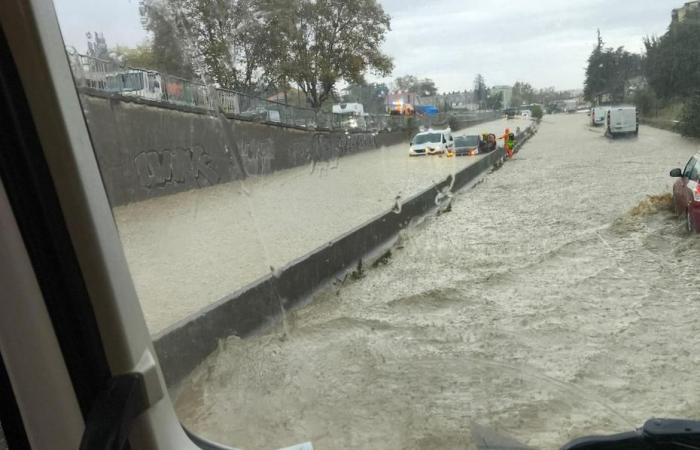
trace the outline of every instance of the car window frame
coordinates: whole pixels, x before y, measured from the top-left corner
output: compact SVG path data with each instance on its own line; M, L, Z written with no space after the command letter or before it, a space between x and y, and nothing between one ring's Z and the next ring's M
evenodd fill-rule
M147 327L129 270L99 169L83 110L79 100L52 0L7 0L0 3L0 26L8 44L22 86L32 86L23 90L34 126L22 131L39 142L41 158L46 162L50 176L49 188L55 193L94 314L94 320L103 341L97 344L104 352L112 375L140 373L144 377L143 392L146 410L133 421L128 441L132 450L198 449L196 445L186 434L177 417L153 348L152 338ZM23 410L23 417L32 417L32 410ZM27 424L30 442L33 437L31 424ZM82 389L77 380L72 379L75 390ZM63 416L54 414L57 421L63 420Z
M683 171L683 177L686 178L690 178L690 172L691 174L693 168L696 164L697 163L697 159L695 157L691 157L687 163Z
M699 181L700 169L700 160L696 160L696 161L692 168L688 177L690 181Z

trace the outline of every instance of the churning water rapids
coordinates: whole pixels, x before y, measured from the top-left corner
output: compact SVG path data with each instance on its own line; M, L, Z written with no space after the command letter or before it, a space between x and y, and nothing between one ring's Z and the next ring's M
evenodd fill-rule
M491 428L537 449L554 449L579 435L629 431L650 417L700 417L700 382L695 372L700 362L698 270L700 238L688 235L670 210L671 168L681 167L697 149L696 143L665 131L642 126L639 138L610 140L588 125L585 114L546 116L538 133L513 160L474 187L455 194L452 212L431 217L404 232L389 258L355 279L327 288L306 305L286 314L286 323L248 339L229 338L178 390L177 409L185 425L206 437L245 449L272 449L310 440L316 449L459 449L473 446L475 425Z

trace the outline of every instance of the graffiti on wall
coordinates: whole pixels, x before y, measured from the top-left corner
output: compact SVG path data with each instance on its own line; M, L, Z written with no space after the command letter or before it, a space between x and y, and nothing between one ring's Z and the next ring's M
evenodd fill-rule
M190 148L165 149L160 151L148 151L137 154L134 158L134 162L140 185L149 189L153 188L164 187L171 184L190 184L202 187L217 184L220 180L220 176L212 166L212 160L202 146L194 146Z
M247 175L262 175L272 173L272 162L275 158L275 142L270 138L258 140L239 140L238 146Z
M297 165L311 164L313 172L317 165L323 162L337 166L339 159L344 156L365 150L377 148L375 136L371 134L337 134L315 133L310 143L297 143L290 148L292 164Z

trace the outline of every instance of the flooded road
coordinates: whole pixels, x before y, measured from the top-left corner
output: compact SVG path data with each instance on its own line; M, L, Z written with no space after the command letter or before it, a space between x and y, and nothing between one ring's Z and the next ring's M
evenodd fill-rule
M363 277L322 292L309 304L287 315L286 323L254 338L226 340L180 389L176 407L185 425L208 438L245 449L272 449L310 440L316 449L462 449L472 446L484 426L538 449L555 449L570 439L584 434L626 431L641 425L648 417L700 417L700 391L694 371L700 361L700 337L696 323L700 305L697 283L700 238L685 234L682 223L670 213L671 168L681 167L697 149L697 144L665 131L642 127L638 139L609 141L599 129L589 129L585 115L546 116L539 132L513 160L472 189L455 195L452 211L407 230L385 264L367 271Z
M441 158L409 158L407 142L332 160L255 177L242 182L234 182L153 199L115 208L114 213L130 269L150 331L156 333L270 273L271 268L278 268L310 252L371 219L390 210L397 203L442 181L449 175L475 162L479 157ZM460 131L454 135L485 132L502 133L507 126L526 128L530 122L498 120Z

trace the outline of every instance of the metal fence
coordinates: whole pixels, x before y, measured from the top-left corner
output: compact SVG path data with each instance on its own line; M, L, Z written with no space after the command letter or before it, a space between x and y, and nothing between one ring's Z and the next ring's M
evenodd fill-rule
M69 55L74 76L78 86L128 97L135 97L147 100L181 106L186 106L216 111L220 108L224 112L239 119L312 129L383 132L412 129L437 123L447 122L447 116L424 120L418 117L412 117L383 114L348 115L330 113L269 100L232 90L212 87L202 83L147 69L128 67L114 62L79 54Z

